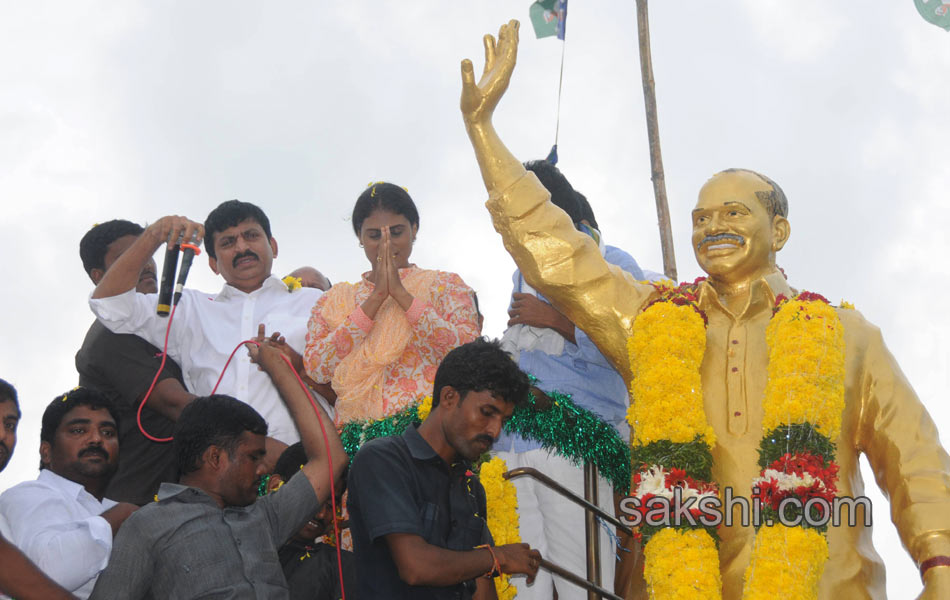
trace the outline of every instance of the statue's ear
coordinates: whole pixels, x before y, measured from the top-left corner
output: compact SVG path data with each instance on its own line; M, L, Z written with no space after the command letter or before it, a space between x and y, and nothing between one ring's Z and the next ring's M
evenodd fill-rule
M790 235L790 224L787 218L777 214L773 219L772 224L773 241L772 246L772 250L776 252L780 251L784 246L788 240Z

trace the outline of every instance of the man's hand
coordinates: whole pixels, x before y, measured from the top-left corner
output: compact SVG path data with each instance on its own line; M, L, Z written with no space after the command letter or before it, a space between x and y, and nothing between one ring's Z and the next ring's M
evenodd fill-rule
M165 216L148 226L143 237L148 236L153 243L156 251L164 242L172 246L180 240L189 243L200 244L204 235L204 228L202 224L190 220L182 216Z
M499 546L493 548L503 573L510 574L527 574L527 584L533 583L540 566L541 556L540 551L531 548L526 542Z
M135 288L143 268L158 248L165 243L174 244L180 240L197 244L203 239L204 229L201 224L180 216L166 216L148 226L145 231L110 267L102 277L92 295L92 299L107 298L119 295Z
M518 324L541 328L548 328L553 330L569 341L576 344L573 324L570 320L551 305L530 294L520 293L514 293L512 305L508 312L510 317L507 326L510 327Z
M475 82L472 62L466 58L461 64L462 85L461 108L466 125L489 123L494 110L508 86L516 62L519 24L518 20L512 20L500 28L497 40L490 34L484 36L485 56L485 64L482 76L477 85Z
M259 324L258 330L258 334L253 341L245 344L252 362L258 365L259 369L264 371L273 377L274 373L279 369L286 368L286 364L283 359L279 341L283 339L278 332L276 333L273 340L267 337L264 324Z

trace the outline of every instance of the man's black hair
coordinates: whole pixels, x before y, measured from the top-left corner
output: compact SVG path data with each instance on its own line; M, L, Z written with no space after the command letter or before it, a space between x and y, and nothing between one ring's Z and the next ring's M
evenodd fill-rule
M592 209L585 195L575 190L576 198L579 208L582 220L587 220L590 225L595 229L600 230L599 225L598 225Z
M306 453L301 442L296 442L288 447L282 452L275 465L274 472L281 477L284 482L289 481L292 476L297 473L308 460Z
M214 238L216 234L250 219L255 221L260 225L269 241L272 237L269 220L263 211L256 205L234 199L223 202L209 214L204 224L205 234L205 248L210 258L216 258L214 246Z
M551 195L551 201L557 206L566 212L571 219L572 223L577 223L583 218L577 202L575 191L570 183L557 167L546 160L535 160L524 163L525 169L534 173Z
M499 341L477 338L450 351L441 362L435 375L433 395L433 407L438 406L442 388L448 386L454 388L463 400L468 391L482 391L487 390L500 397L506 402L519 404L527 398L530 384L528 377L518 367L508 354L502 349Z
M79 252L86 274L91 274L92 269L105 269L105 256L110 245L118 239L130 235L139 236L145 231L141 225L125 220L116 219L103 223L94 225L82 238L79 245Z
M103 409L109 412L118 429L120 419L115 406L108 396L95 389L83 387L78 387L70 391L58 396L48 405L43 414L40 435L41 441L53 444L56 432L66 414L75 408L81 406L85 406L93 410Z
M381 209L405 217L411 225L418 226L420 221L417 209L411 197L405 189L395 184L384 182L378 182L372 184L361 193L354 206L351 222L355 233L359 238L363 222L376 210Z
M19 405L17 392L14 386L5 380L0 379L0 403L7 402L12 402L17 410L17 416L19 419L22 415Z
M267 423L254 408L228 395L217 394L210 396L196 398L183 410L174 428L174 447L181 477L200 469L203 453L209 446L215 446L224 450L231 458L238 445L240 438L245 431L266 436L268 429Z

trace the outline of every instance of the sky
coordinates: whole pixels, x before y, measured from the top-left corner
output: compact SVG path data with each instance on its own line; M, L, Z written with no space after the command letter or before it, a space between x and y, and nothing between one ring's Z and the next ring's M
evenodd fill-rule
M78 241L93 224L119 217L147 223L171 213L201 221L221 201L237 197L265 208L279 244L278 275L311 264L335 281L353 280L369 268L348 221L353 202L368 182L387 180L407 187L419 207L422 222L412 260L421 266L457 272L478 292L488 335L504 330L512 264L483 207L486 194L459 114L459 62L467 56L482 68L482 36L513 17L523 21L518 67L494 120L501 136L519 159L544 158L554 140L562 41L533 38L526 2L252 2L236 0L129 2L125 1L0 3L0 219L5 290L0 299L5 344L0 344L0 375L18 387L25 410L16 454L0 478L0 490L35 475L40 415L50 399L75 386L74 355L92 319L86 300L92 288L78 257ZM723 168L744 167L764 173L780 184L789 198L792 236L778 258L793 286L851 302L876 325L948 442L950 427L950 317L941 299L950 295L950 240L948 142L950 138L950 34L922 20L911 2L859 4L818 0L725 0L714 3L653 2L650 17L661 140L680 280L700 275L689 245L689 214L703 181ZM661 270L639 66L634 4L618 0L575 0L570 4L560 112L559 167L590 200L607 241L630 252L644 267ZM874 541L887 566L890 596L905 598L921 584L889 521L887 504L864 469L874 508ZM209 292L222 286L201 256L188 283Z

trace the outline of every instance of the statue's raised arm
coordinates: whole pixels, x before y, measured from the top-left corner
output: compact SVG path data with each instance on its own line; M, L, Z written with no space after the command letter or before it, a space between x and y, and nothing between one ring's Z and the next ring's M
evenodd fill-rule
M480 80L476 84L472 63L466 59L461 64L462 82L461 111L490 198L487 204L495 227L528 283L541 292L573 323L587 334L622 374L628 377L630 369L626 348L626 340L634 317L645 300L653 291L652 286L637 284L628 274L606 262L592 238L578 231L566 213L549 201L550 195L534 175L526 172L522 164L501 142L491 121L494 110L507 88L516 62L518 39L518 22L513 20L500 28L497 40L491 35L484 36L485 66Z
M483 39L485 48L485 66L480 80L476 84L472 62L466 58L461 62L462 90L460 106L467 131L472 142L486 187L490 195L501 192L524 175L525 171L522 165L503 144L495 131L491 121L495 108L508 87L516 62L519 37L519 21L513 20L500 28L497 40L490 34L486 34Z

